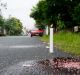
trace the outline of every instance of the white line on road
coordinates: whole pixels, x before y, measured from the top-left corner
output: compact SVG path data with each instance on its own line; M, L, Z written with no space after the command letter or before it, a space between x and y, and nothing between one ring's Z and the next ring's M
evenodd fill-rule
M47 46L45 47L48 49L51 47Z
M17 46L11 46L8 48L34 48L41 47L45 47L42 45L19 45Z

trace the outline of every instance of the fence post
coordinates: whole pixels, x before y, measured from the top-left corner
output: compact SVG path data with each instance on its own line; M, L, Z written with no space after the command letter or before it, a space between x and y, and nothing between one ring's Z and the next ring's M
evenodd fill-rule
M54 51L53 39L53 23L50 28L50 51L49 49L50 53L51 53L55 52Z
M48 30L48 26L46 26L46 34L47 36L49 31Z

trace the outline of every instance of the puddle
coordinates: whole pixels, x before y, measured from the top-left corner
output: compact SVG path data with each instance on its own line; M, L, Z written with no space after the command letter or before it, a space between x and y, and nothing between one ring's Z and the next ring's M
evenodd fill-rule
M2 74L0 74L1 75L80 75L80 59L68 58L53 58L55 59L45 60L38 60L40 61L36 60L30 61L21 62L16 65L14 65L9 68L4 70Z

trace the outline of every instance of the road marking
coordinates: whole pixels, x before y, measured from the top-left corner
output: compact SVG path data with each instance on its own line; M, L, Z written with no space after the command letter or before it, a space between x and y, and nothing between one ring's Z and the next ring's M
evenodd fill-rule
M42 42L45 44L46 44L46 42Z
M27 64L23 64L23 67L31 67L33 65Z
M11 46L8 48L34 48L41 47L45 47L42 45L18 45L16 46Z
M43 48L48 48L48 46L44 47L46 46L43 44L39 45L16 45L8 46L4 45L6 46L0 45L0 49L7 49L5 48L17 49L30 48L40 48L38 47Z
M48 49L51 47L47 46L45 47Z

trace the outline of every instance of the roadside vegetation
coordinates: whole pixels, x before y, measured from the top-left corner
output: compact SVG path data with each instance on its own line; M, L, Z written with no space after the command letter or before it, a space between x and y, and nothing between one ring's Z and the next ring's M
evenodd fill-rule
M21 21L18 19L14 17L11 17L7 19L4 21L4 26L6 30L8 36L9 35L20 35L22 31L23 26L22 25Z
M59 49L64 51L67 52L77 55L80 55L80 33L74 33L75 30L74 29L75 25L76 26L78 27L78 31L76 32L80 32L80 0L40 0L37 5L32 8L32 13L31 11L30 17L32 17L35 21L36 22L35 26L38 28L42 28L42 29L46 28L47 25L49 29L49 27L53 24L53 28L56 30L57 30L55 34L54 35L54 44L56 48L60 48ZM42 40L48 42L49 42L49 36L45 36L41 37ZM68 32L63 32L66 31ZM65 31L62 31L63 30Z
M20 35L22 31L23 26L22 25L22 24L19 19L15 18L16 17L11 17L7 19L4 19L4 17L0 15L0 35L16 35ZM5 34L4 34L4 30L5 30Z
M80 26L80 0L39 0L38 4L32 8L32 13L31 11L30 17L34 19L36 23L35 26L41 29L42 28L43 29L47 26L49 26L49 28L52 23L53 25L53 26L55 29L62 30L64 29L73 30L73 27L76 26Z
M60 31L62 32L55 33L54 36L54 46L60 50L64 51L65 52L69 53L80 56L80 33L75 34L77 33L66 32ZM49 36L45 35L42 37L41 36L41 40L46 42L49 43Z
M2 10L3 9L7 10L7 3L2 0L0 0L0 36L7 35L20 35L22 31L23 26L22 25L21 21L15 17L8 16L10 17L8 18L6 20L2 14L3 13ZM2 3L2 1L3 1L3 2Z

